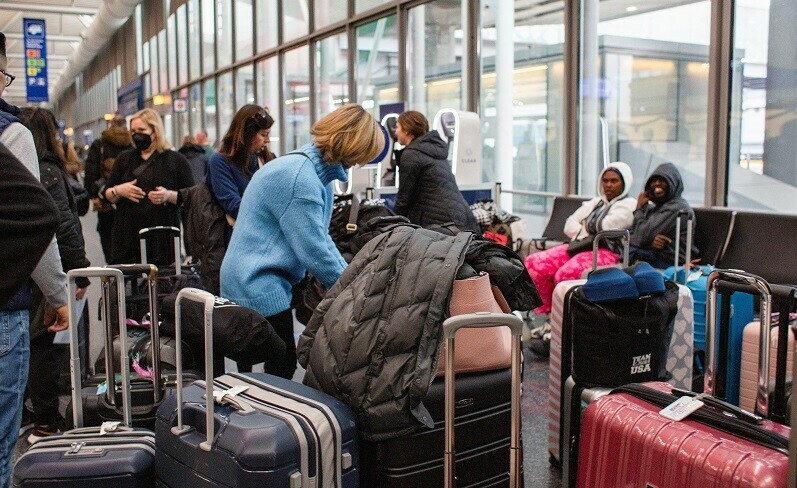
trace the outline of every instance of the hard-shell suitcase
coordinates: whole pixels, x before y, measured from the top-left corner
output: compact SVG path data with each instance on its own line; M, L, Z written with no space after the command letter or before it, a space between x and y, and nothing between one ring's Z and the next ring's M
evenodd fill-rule
M209 293L187 287L179 292L176 303L175 324L178 352L181 357L181 317L180 308L182 300L193 300L204 304L206 349L205 353L206 379L182 390L182 369L178 360L177 395L167 400L158 411L156 427L157 485L167 487L226 486L249 487L359 487L359 454L355 416L347 406L326 394L297 383L265 374L230 374L213 379L212 362L212 315L215 298ZM212 394L207 396L208 384Z
M761 419L734 406L710 396L701 397L704 404L684 420L676 421L664 417L658 411L677 400L667 384L658 383L647 385L627 385L593 403L585 410L581 428L578 476L578 487L634 486L679 487L786 487L790 429L777 423ZM735 289L757 294L761 297L762 329L770 330L772 294L769 285L760 278L742 272L717 270L708 277L705 392L723 391L726 362L717 357L716 350L727 338L727 310L723 310L718 332L715 312L718 288L724 293ZM759 361L757 405L760 412L767 414L777 401L786 406L782 390L772 397L768 390L769 366L765 356ZM760 348L767 356L769 349L769 334L762 334ZM689 391L673 391L679 396L694 394Z
M567 302L575 288L584 284L587 280L571 280L561 282L555 287L553 295L553 304L550 318L552 327L548 382L548 449L551 463L558 466L562 463L562 454L561 439L566 417L562 401L566 381L570 375L571 361L563 362L563 324L567 313ZM673 376L669 381L674 387L691 389L693 362L693 305L691 293L687 287L680 284L677 311L673 326L673 332L667 360L667 371ZM607 232L603 235L611 236L614 232ZM595 243L600 240L596 236Z
M739 398L739 407L752 412L755 407L755 399L757 387L758 348L760 332L760 321L753 321L744 328L742 347ZM774 327L771 331L770 360L770 376L774 378L777 372L777 359L779 339L779 327ZM786 372L792 370L795 340L794 332L789 331L788 336Z
M60 435L49 437L38 441L18 459L13 472L13 484L18 487L47 487L52 486L76 488L81 487L113 486L126 487L152 487L155 482L155 440L152 431L131 428L130 372L126 361L122 362L120 393L122 408L120 416L121 421L110 422L98 427L83 428L83 419L78 330L70 325L70 343L72 386L72 421L77 428ZM111 277L121 282L124 274L119 269L107 268L87 268L68 271L69 296L74 296L76 290L74 281L76 277L101 277L104 286ZM119 307L118 312L119 322L122 326L121 350L126 352L127 346L124 307ZM124 299L123 290L118 289L120 304ZM70 320L74 322L72 304L70 300ZM109 287L103 286L106 301Z

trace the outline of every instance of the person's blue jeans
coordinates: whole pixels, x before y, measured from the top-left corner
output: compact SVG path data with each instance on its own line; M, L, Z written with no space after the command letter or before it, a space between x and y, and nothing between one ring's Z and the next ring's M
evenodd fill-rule
M28 375L29 361L29 315L27 310L10 312L0 311L0 488L4 488L10 485L12 469L11 461L14 448L18 437L21 420L24 395Z

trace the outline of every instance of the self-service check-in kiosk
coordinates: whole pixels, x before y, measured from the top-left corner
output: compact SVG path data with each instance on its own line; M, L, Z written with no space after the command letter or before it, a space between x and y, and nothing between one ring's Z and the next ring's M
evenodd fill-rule
M482 183L482 144L480 119L476 113L446 108L439 111L435 116L432 127L437 131L441 138L449 144L449 156L452 166L452 170L459 184L477 184Z
M388 157L392 157L393 140L386 129L380 125L384 138L384 144L383 149L379 155L373 160L362 166L355 166L348 169L348 181L344 183L337 180L333 182L334 193L340 195L344 194L361 193L367 188L372 187L380 180L381 170L384 162Z

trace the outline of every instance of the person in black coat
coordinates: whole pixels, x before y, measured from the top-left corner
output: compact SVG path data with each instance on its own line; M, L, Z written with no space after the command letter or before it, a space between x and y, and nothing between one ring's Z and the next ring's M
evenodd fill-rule
M412 223L425 227L452 222L462 231L470 231L481 235L479 226L472 212L460 192L448 159L448 147L435 131L429 131L429 124L424 115L416 111L407 111L399 116L396 127L396 133L399 143L405 146L398 163L399 173L399 185L395 208L396 214L406 216Z
M195 138L190 135L186 135L182 141L182 145L179 149L178 152L186 157L192 173L194 185L205 182L207 174L209 157L207 155L204 148L198 144Z
M63 271L91 266L85 252L85 245L78 213L78 204L69 181L63 149L57 138L57 127L55 117L49 110L38 108L23 108L20 112L20 119L31 132L39 161L40 177L42 183L56 204L59 220L56 235ZM33 303L30 309L30 363L28 383L28 392L32 403L35 426L29 438L31 442L60 432L63 427L63 419L59 413L58 388L59 369L54 362L58 352L53 342L56 333L48 331L44 321L45 303L41 290L33 288ZM86 278L76 278L76 284L78 288L76 298L81 300L90 281Z
M145 109L133 115L130 125L135 148L121 153L116 159L104 192L104 198L109 202L116 205L116 215L114 219L112 237L112 264L140 263L139 230L155 226L167 226L180 227L180 218L178 207L178 190L192 186L193 179L186 157L171 149L164 136L164 128L160 117L153 109ZM174 253L172 239L165 239L148 244L147 262L160 266L174 265Z

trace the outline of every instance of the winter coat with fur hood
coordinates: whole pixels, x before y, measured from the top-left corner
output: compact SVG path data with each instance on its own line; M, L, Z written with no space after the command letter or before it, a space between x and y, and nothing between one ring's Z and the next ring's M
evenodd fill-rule
M636 205L636 199L627 195L633 183L633 176L630 168L627 164L620 162L614 162L602 171L598 181L598 190L599 196L585 202L567 219L564 228L564 233L574 241L584 238L592 234L587 224L592 213L599 207L594 226L596 231L615 229L629 229L633 222L633 215ZM624 184L623 192L611 201L607 200L602 187L601 180L605 172L613 168L621 174Z

